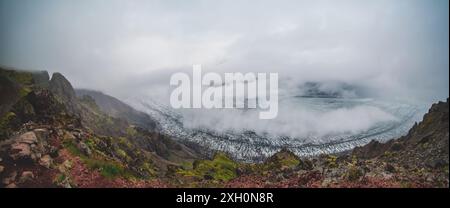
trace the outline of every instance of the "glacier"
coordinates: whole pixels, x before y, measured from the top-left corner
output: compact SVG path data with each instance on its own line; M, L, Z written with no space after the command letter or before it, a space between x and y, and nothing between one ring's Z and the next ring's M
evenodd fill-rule
M135 108L146 113L159 122L162 132L182 142L187 142L195 144L213 151L221 151L229 153L237 160L251 162L259 162L279 151L283 148L287 148L299 156L308 157L324 154L337 153L349 150L357 146L362 146L373 140L382 142L405 135L415 122L419 121L427 108L405 102L397 102L372 99L342 98L320 98L290 96L280 99L280 110L285 108L290 117L281 117L277 123L269 123L270 128L252 120L246 111L228 112L224 109L199 113L198 111L187 113L177 110L148 98L136 98L126 101ZM208 123L219 123L222 119L226 123L235 123L243 128L226 127L222 124L218 125L208 125ZM208 118L196 125L189 125L197 115ZM307 112L315 112L311 115L298 113L294 108L303 109ZM308 129L329 129L324 132L308 131ZM223 115L231 115L232 121L228 120ZM338 130L344 129L344 131L335 131L334 124ZM361 128L351 129L359 124ZM371 120L363 117L372 117L376 118ZM253 128L262 125L262 129ZM314 116L325 120L317 120ZM308 115L302 120L302 115ZM247 123L257 123L253 126ZM305 132L300 129L307 129ZM377 118L378 113L381 117Z

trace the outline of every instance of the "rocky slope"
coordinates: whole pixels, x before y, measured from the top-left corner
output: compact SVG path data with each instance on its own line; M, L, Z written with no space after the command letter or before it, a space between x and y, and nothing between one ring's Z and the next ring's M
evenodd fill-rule
M307 158L300 158L286 148L260 163L245 163L235 161L225 153L217 152L211 157L204 156L199 148L189 148L158 131L158 124L145 114L137 111L111 96L91 91L75 91L70 83L63 75L55 73L50 80L47 72L28 72L5 69L0 69L0 147L0 187L449 187L449 144L448 101L434 104L420 123L415 125L406 136L385 143L373 142L349 152L336 155L323 155Z
M0 73L2 94L8 101L2 101L0 152L0 172L1 186L8 187L52 187L56 186L69 187L112 187L165 186L159 180L171 166L180 166L197 158L197 153L162 134L132 125L125 119L111 116L100 110L93 99L89 97L77 98L70 82L60 74L54 74L51 80L44 81L46 76L29 72L1 69Z

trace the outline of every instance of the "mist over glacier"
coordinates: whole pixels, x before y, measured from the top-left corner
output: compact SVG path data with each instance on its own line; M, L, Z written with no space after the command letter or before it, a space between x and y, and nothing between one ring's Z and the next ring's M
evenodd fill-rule
M344 133L359 133L379 123L398 120L395 116L377 107L364 105L353 107L345 107L333 109L329 109L315 110L302 105L299 102L297 107L291 106L295 103L286 103L282 102L279 114L275 119L269 120L264 120L258 119L258 112L254 110L244 112L239 110L188 110L182 113L185 128L203 128L212 129L219 132L226 132L230 131L236 133L248 131L253 131L258 134L263 135L267 134L272 135L299 138L315 137L320 138L326 135L336 135Z
M137 109L147 113L161 123L162 131L181 140L195 143L213 150L219 150L228 152L238 159L257 161L278 151L282 148L288 148L297 154L307 156L323 153L330 153L348 150L356 146L365 144L372 140L384 141L404 135L421 117L426 112L427 106L416 102L411 102L401 99L387 99L368 97L367 90L345 84L335 82L323 84L306 82L308 84L298 84L296 88L283 88L290 85L281 85L278 90L279 100L279 112L276 118L268 120L261 120L258 116L261 109L173 109L168 102L168 98L155 99L156 96L134 96L125 101ZM239 93L235 100L243 102L247 100ZM159 96L167 97L169 93L163 93Z

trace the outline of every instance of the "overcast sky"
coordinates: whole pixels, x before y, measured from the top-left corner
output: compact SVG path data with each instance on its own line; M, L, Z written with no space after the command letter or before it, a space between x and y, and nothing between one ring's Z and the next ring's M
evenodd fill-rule
M58 71L63 73L75 87L97 89L122 98L138 90L150 90L153 83L169 84L167 77L172 71L191 70L192 64L202 64L205 71L262 71L279 72L281 79L288 77L294 80L309 81L330 80L364 84L396 96L414 93L419 97L431 100L447 98L449 94L449 4L447 0L402 0L278 1L246 0L174 1L62 0L0 0L0 64L23 69Z

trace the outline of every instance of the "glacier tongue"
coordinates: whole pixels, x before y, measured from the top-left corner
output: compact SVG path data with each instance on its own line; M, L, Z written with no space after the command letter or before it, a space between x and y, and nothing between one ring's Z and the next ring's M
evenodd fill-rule
M326 108L347 109L357 105L375 106L395 116L396 120L387 122L380 122L363 131L321 135L316 135L312 134L306 137L295 137L285 136L267 133L256 132L251 129L220 131L205 127L189 128L183 123L191 121L185 119L181 113L175 111L171 108L153 101L149 99L141 100L136 99L127 101L133 107L148 114L153 118L160 123L162 132L173 137L179 141L193 143L213 151L218 150L230 153L235 158L242 161L257 162L263 160L277 152L282 148L287 148L298 155L307 157L322 154L336 153L349 150L357 146L365 145L372 140L384 141L404 135L416 121L420 120L427 108L422 108L412 105L402 103L390 102L385 102L370 100L356 100L356 102L351 100L333 99L317 99L301 98L316 108Z

